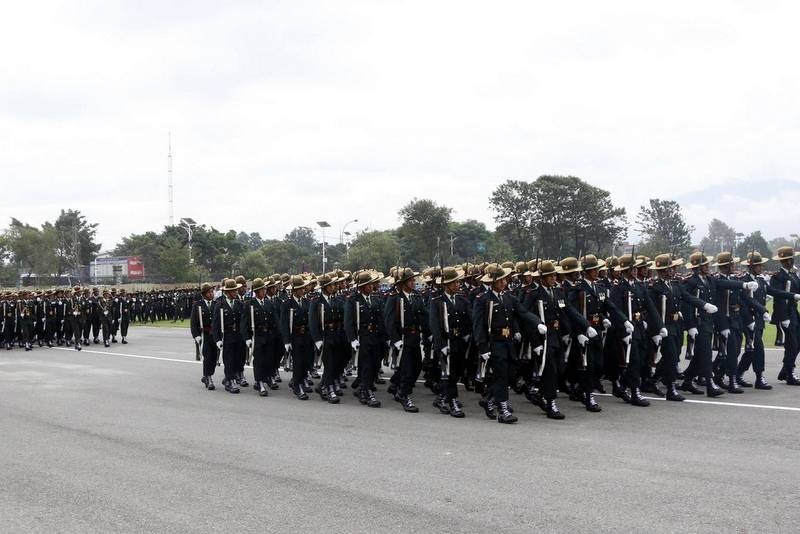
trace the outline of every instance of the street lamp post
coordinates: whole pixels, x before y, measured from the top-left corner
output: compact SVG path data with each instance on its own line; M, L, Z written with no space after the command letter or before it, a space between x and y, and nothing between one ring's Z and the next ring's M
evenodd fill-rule
M197 223L191 218L180 218L180 227L187 231L188 237L189 262L191 266L194 262L192 255L192 243L193 227L197 226Z
M317 221L317 225L322 229L322 273L326 272L327 257L326 254L325 231L326 228L330 228L331 225L326 221Z
M342 244L343 242L343 236L346 235L350 235L345 231L348 225L355 222L358 222L358 219L354 219L347 222L341 227L340 232L340 238L339 243Z

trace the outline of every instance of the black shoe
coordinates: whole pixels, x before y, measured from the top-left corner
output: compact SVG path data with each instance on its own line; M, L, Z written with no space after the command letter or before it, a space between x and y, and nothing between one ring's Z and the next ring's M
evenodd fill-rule
M117 341L116 337L112 337L111 340L112 343L117 343Z
M706 378L701 376L702 377L697 377L697 379L696 381L699 386L703 387L707 386L707 383Z
M332 386L329 386L328 389L327 401L331 404L337 404L341 401L339 397Z
M797 377L792 373L789 373L786 379L786 385L796 386L800 386L800 379Z
M686 378L680 387L680 390L696 395L702 395L703 391L694 385L691 378Z
M81 344L77 342L76 342L74 346L74 347L77 351L81 351L82 349Z
M547 403L539 391L534 391L536 392L531 393L529 398L530 402L541 409L545 412L547 412Z
M585 395L584 403L586 410L590 412L595 413L602 411L602 409L597 403L594 398L592 392Z
M679 394L674 384L670 384L667 389L666 396L667 401L676 401L678 402L686 400L682 395Z
M244 376L245 375L242 375L239 381L241 387L247 387L250 385Z
M110 347L110 344L108 340L104 340L103 344L105 345L103 346L107 348Z
M301 400L308 400L308 396L301 385L297 384L295 384L293 388L293 392L298 399Z
M465 413L464 413L462 404L460 403L459 399L451 399L449 403L449 414L453 417L457 418L461 418L465 417Z
M235 381L236 380L229 380L225 385L225 390L230 393L236 394L240 393L240 390L238 386Z
M735 377L731 376L728 380L728 384L726 388L725 388L729 393L734 394L739 394L744 393L744 390L737 386Z
M364 393L366 401L366 405L373 408L377 408L381 407L381 402L377 399L375 397L373 392L370 388L366 388Z
M565 417L559 410L554 399L547 401L547 407L546 414L547 418L551 419L560 420L564 419Z
M713 380L709 380L709 384L706 388L706 395L709 397L717 397L723 395L726 391L719 387L714 384Z
M511 413L508 409L508 401L503 401L498 404L497 417L497 421L500 423L510 424L518 422L518 418Z
M660 397L664 397L664 392L662 392L655 381L651 380L647 380L642 384L641 388L641 392L650 393Z
M649 406L650 402L642 397L639 388L633 387L632 386L630 395L631 399L630 404L634 406L645 407Z
M99 339L97 338L93 338L93 343L95 344L99 344Z
M406 395L402 397L401 403L405 412L414 413L420 412L418 408L413 402L410 396Z
M211 376L209 376L205 378L207 378L206 385L207 390L215 390L215 385Z
M497 412L496 412L494 400L490 398L486 398L483 407L485 411L487 418L491 419L495 419L497 416Z
M123 337L121 341L122 344L128 344L128 343L125 337Z
M52 348L53 346L52 342L48 341L47 340L46 344L48 348Z
M612 392L613 396L619 398L625 402L630 404L631 398L626 389L622 387L618 380L612 383Z
M740 387L744 388L748 388L753 387L753 384L749 382L741 375L737 375L736 380L736 384Z
M755 389L764 390L770 390L774 387L773 386L766 382L766 381L761 374L757 375L756 380L754 387Z
M443 395L437 395L434 400L432 404L443 414L450 414L450 405L447 400Z
M265 397L269 396L269 390L267 386L267 383L263 381L255 382L257 386L258 384L258 390L259 394L261 397Z
M777 377L777 380L780 381L786 380L787 374L788 374L786 369L784 368L782 368Z
M316 379L317 379L321 378L317 370L315 368L311 373L311 378Z

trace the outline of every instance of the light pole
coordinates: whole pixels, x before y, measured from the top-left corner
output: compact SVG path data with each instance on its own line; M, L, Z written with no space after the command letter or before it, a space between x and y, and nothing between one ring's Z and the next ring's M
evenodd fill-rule
M453 258L454 254L454 243L455 241L458 237L453 234L450 234L450 239L449 237L450 245L450 255L451 259Z
M345 235L349 235L349 233L345 232L346 229L349 224L356 222L358 222L358 219L354 219L347 222L341 227L340 232L340 244L344 243L343 242L343 236Z
M191 218L180 218L180 227L187 231L188 237L189 260L189 264L192 265L194 262L192 255L192 243L193 227L197 226L197 223Z
M326 272L327 257L326 256L325 231L325 229L330 227L330 224L326 221L317 221L317 225L322 229L322 273Z

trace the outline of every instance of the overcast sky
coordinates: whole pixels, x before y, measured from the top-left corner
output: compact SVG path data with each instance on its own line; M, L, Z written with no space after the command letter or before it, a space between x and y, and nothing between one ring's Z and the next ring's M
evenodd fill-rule
M678 199L701 237L710 218L717 216L744 233L761 228L768 237L800 232L800 134L799 5L795 2L438 2L434 1L288 2L115 1L4 3L0 24L0 221L4 226L12 215L34 225L56 217L61 208L79 209L100 225L98 235L107 250L124 235L159 229L167 222L167 134L172 131L174 166L174 213L223 229L235 228L280 238L292 227L326 219L336 228L355 217L351 230L395 227L398 209L412 197L428 197L454 208L456 219L474 218L494 226L487 198L507 178L532 179L543 174L572 174L611 191L614 202L634 214L649 197Z

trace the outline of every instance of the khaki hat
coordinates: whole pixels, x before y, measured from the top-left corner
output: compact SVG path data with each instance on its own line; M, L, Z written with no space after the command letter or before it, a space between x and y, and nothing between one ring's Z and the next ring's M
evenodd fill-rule
M266 288L266 284L262 278L255 278L254 280L253 278L251 290L254 292L264 288Z
M246 285L246 279L244 276L240 275L239 275L234 278L237 284L241 284L242 286Z
M427 268L423 273L422 283L430 283L435 281L441 274L440 269L437 267Z
M782 246L777 249L776 254L772 259L778 261L786 260L791 259L797 254L791 246Z
M619 258L616 256L610 256L605 259L605 262L606 266L613 269L615 267L619 265Z
M688 261L687 266L691 269L697 268L710 262L709 258L705 256L702 252L697 251L691 254Z
M735 257L729 252L721 252L717 255L716 260L712 265L712 267L716 267L728 265L740 262L739 261L739 258Z
M568 273L579 272L582 270L577 258L573 257L566 257L560 261L559 265L561 273L567 274Z
M224 291L230 291L237 290L242 287L242 285L237 283L234 279L225 279L222 289Z
M503 267L502 265L494 264L490 264L485 267L483 277L481 278L481 282L490 283L500 280L509 276L512 272L512 267Z
M302 275L293 275L290 279L289 287L292 291L304 288L305 287L310 284L311 281L309 279L305 279Z
M636 260L630 254L626 254L618 258L618 263L616 267L614 267L614 272L620 272L628 270L636 266Z
M365 270L358 273L355 278L355 283L357 287L360 287L371 284L380 279L379 277L376 277L376 273L371 272Z
M213 285L209 283L203 283L200 288L200 291L201 295L210 290L211 290L215 289Z
M552 261L548 260L544 260L539 262L538 268L536 272L536 276L544 276L553 274L557 274L559 272L558 268Z
M580 260L582 270L586 270L599 269L605 266L606 264L604 260L598 259L595 255L590 254L583 256Z
M527 267L527 263L522 261L520 261L515 264L514 268L517 275L524 275L524 273L528 270Z
M438 282L442 284L446 284L461 280L464 278L464 274L453 267L445 267L442 272L442 274L438 281Z
M403 283L410 279L415 278L420 274L414 271L410 268L397 268L395 275L391 278L393 278L395 284Z
M339 279L333 277L329 274L322 274L316 279L317 283L320 287L325 287L334 283Z
M670 254L659 254L655 259L652 264L651 268L658 271L667 269L673 267L677 267L684 264L683 259L673 259Z
M741 261L740 265L745 266L760 265L768 262L768 259L763 257L758 251L754 251L747 254L747 258Z

